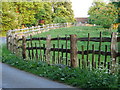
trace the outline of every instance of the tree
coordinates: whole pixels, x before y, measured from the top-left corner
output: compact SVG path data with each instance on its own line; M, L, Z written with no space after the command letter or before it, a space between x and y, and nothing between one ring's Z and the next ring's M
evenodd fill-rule
M15 2L15 6L17 11L16 13L18 13L22 18L22 24L27 25L32 25L33 24L35 20L34 16L35 12L34 10L34 6L33 2Z
M118 0L109 0L113 3L112 4L116 5L115 6L118 10L119 12L120 10L120 1ZM120 23L120 17L120 13L118 13L118 17L116 21L116 23ZM118 31L120 34L120 24L118 26Z
M52 3L48 2L44 2L43 9L44 7L45 13L44 17L45 23L46 24L52 23Z
M63 22L61 23L70 22L74 22L74 16L71 4L70 0L69 2L54 2L52 3L53 9L53 17L52 15L53 19L53 22L55 23L58 22L56 23L60 23Z
M37 25L39 24L39 20L40 20L44 19L42 17L44 16L45 12L45 11L43 7L43 2L39 3L40 2L33 2L34 4L34 10L35 12L34 17L35 19L34 24Z
M40 20L44 20L45 22L45 24L52 23L54 23L52 22L56 23L73 22L74 21L74 17L73 12L71 8L72 6L71 7L71 2L2 2L2 24L3 30L15 29L16 28L20 27L21 25L30 26L34 25L38 25ZM38 0L41 1L43 0ZM16 0L18 1L20 0ZM29 0L25 0L27 1ZM71 0L67 0L69 1Z
M94 24L101 25L105 28L109 28L112 26L110 25L114 23L116 18L117 18L118 11L113 4L106 4L103 2L94 2L92 7L89 9L88 14L90 15L89 20L90 23Z
M2 30L5 30L3 31L8 30L9 30L17 28L21 25L21 19L20 14L19 16L16 12L15 14L15 8L13 8L14 4L15 3L7 2L2 2Z

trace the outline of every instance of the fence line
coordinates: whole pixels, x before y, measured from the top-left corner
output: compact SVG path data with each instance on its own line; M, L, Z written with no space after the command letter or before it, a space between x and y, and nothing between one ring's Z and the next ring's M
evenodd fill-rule
M89 33L88 36L88 37L79 38L75 35L70 35L70 37L69 38L66 34L65 37L61 37L57 36L56 38L51 38L51 37L49 34L47 37L43 37L33 38L31 34L29 39L24 36L22 38L18 38L16 34L14 37L10 35L7 35L7 48L12 52L17 54L15 55L20 55L24 58L22 59L27 59L27 58L39 60L46 62L49 64L62 64L73 67L88 68L101 68L101 64L102 66L102 68L106 68L112 72L116 72L118 60L117 62L118 57L120 57L120 52L118 52L117 47L118 49L117 43L120 42L120 37L117 37L117 33L112 33L112 36L110 37L102 37L102 36L101 32L99 37L90 37ZM82 45L80 46L81 50L78 50L77 42L83 42L85 41L87 42L87 46L86 47L84 46ZM102 43L104 43L105 42L110 42L111 47L110 45L110 50L108 50L109 48L106 44L105 46L105 50L103 52L102 47ZM90 42L98 42L98 50L95 50L95 44L92 44L92 48L90 50ZM60 42L60 40L65 41L65 45L61 44ZM50 43L53 41L57 41L57 45ZM41 43L41 39L42 40L47 42L44 44ZM111 60L109 60L108 56L112 57L111 58ZM96 54L98 57L97 59L95 56ZM68 48L68 45L70 45L70 48ZM82 55L79 57L77 56ZM67 43L70 42L70 44ZM61 45L60 47L60 43ZM104 55L104 59L103 57ZM86 51L85 49L86 48Z
M90 40L88 37L83 37L85 38L77 38L78 41L88 41L88 40L89 39L89 41L97 42L100 42L100 38L98 37L91 37ZM60 38L57 37L55 38L51 38L51 40L70 40L70 37L66 37L68 38L64 37L58 37ZM102 37L101 43L102 42L111 42L111 38L109 37ZM32 40L46 40L46 37L39 37L37 38L32 38ZM117 42L120 42L120 37L117 37ZM26 41L30 41L29 37L28 39L27 37ZM19 39L17 40L19 41L23 40L21 39L23 38ZM11 37L11 36L10 35L10 37Z
M39 33L49 31L51 29L53 29L65 27L75 26L71 24L73 23L58 23L56 24L48 24L41 26L33 26L29 28L28 27L23 29L21 29L9 30L7 34L9 36L13 36L18 35L20 39L22 36L22 35L29 36L31 33L33 35Z

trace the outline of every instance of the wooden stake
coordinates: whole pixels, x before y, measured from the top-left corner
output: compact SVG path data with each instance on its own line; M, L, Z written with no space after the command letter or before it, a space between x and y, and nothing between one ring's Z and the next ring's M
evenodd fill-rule
M42 57L41 46L41 41L39 37L39 43L40 51L39 49L40 52L39 57L42 62Z
M77 67L77 38L76 37L78 36L74 35L70 35L70 55L71 67Z
M88 61L89 53L88 55L89 51L89 44L90 38L90 34L88 32L88 37L87 48L87 67L88 65Z
M60 60L59 57L60 59L59 54L59 48L58 50L58 65L60 61L59 60ZM59 47L59 35L57 36L58 40L58 49Z
M82 47L82 60L83 68L86 68L86 63L84 57L84 46L82 44L81 49Z
M32 51L32 60L34 57L34 53L32 41L32 35L30 35L30 39Z
M45 52L46 54L45 44L43 44L43 49L44 47L43 54L43 61L45 62L46 61L46 57Z
M67 44L68 44L67 35L65 35L66 39L66 46L65 45L66 50L66 66L68 62L67 61L68 61L68 57L67 48L68 45Z
M36 54L36 61L38 61L38 55L37 44L35 42L36 52L35 56Z
M92 46L92 52L93 50L92 57L92 68L96 68L94 66L94 56L95 52L94 51L94 43Z
M53 64L55 64L55 50L53 50ZM55 49L55 44L53 44L53 48Z
M117 33L115 32L112 33L111 46L111 58L112 62L111 73L114 73L115 71L115 67L117 54L118 50L117 39Z
M28 53L29 59L31 59L31 57L30 50L28 49ZM28 47L29 49L30 47L30 46L28 42Z
M105 56L104 67L106 67L107 57L107 45L105 45Z
M22 55L23 59L26 59L26 40L25 36L22 36Z
M49 65L50 63L50 55L51 43L51 35L47 35L46 42L46 51L45 56L46 54L46 60Z
M101 47L102 37L102 33L100 31L100 40L99 45L99 49L98 62L98 67L99 69L100 61L101 51Z

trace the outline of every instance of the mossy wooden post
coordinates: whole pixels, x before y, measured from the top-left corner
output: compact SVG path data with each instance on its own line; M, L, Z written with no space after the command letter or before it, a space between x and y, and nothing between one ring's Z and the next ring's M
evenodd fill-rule
M74 35L70 35L70 55L71 67L77 67L77 38L76 37L78 36Z
M117 39L117 33L115 32L112 33L111 44L111 61L112 65L111 69L111 73L113 73L117 70L114 69L116 69L115 65L116 67L116 59L118 50Z
M22 55L23 59L26 59L26 40L25 36L22 36Z
M47 63L50 64L50 55L51 43L50 45L51 41L51 35L47 35L46 42L46 53L45 51L46 59Z

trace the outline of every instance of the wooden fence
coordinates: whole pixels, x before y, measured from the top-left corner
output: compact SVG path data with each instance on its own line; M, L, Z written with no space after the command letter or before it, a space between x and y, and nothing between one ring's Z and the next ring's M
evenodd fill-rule
M58 23L56 24L48 24L40 26L33 26L28 28L28 27L23 29L19 29L11 30L8 31L7 36L11 36L14 37L15 35L20 36L17 38L22 38L23 35L27 36L32 35L33 35L44 32L48 31L52 29L62 28L65 27L70 27L75 25L71 23Z
M38 37L36 38L31 35L29 36L31 37L22 36L22 38L18 38L16 34L14 37L10 35L7 35L7 47L11 52L17 54L15 55L20 56L24 59L27 60L31 60L42 61L47 62L47 63L52 65L55 64L64 65L72 67L89 68L91 69L96 68L102 68L115 73L118 68L118 59L120 56L120 52L118 52L118 42L120 42L120 37L118 37L117 33L112 33L111 37L102 37L102 33L100 31L100 36L98 37L90 37L90 35L88 32L88 37L79 38L75 35L73 35L62 37L51 38L50 34L49 36L48 34L47 37ZM109 46L106 44L103 51L103 47L102 43L104 43L107 42L111 44ZM81 45L77 42L86 42L86 45ZM94 42L95 43L90 45L90 42ZM96 50L95 46L96 45L97 48ZM95 44L96 43L98 43L99 44ZM54 42L56 43L51 43ZM63 41L61 42L59 41ZM63 42L64 41L64 44ZM45 43L42 43L43 42ZM78 47L79 46L81 47Z

